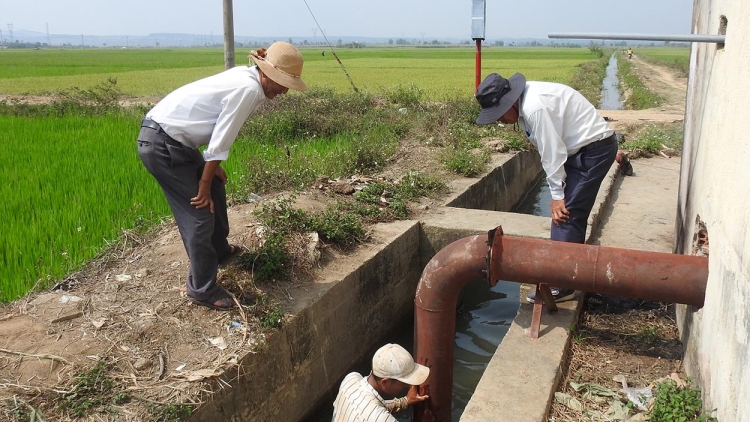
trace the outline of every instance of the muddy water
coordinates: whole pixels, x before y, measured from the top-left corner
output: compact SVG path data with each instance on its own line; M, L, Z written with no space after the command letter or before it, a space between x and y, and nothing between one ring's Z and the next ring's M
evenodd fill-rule
M622 102L618 86L619 84L619 79L617 75L617 57L613 54L606 69L606 72L602 87L601 96L600 109L605 110L622 110Z

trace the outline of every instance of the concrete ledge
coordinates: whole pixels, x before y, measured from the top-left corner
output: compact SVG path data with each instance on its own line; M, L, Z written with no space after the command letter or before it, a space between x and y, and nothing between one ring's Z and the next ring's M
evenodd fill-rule
M460 420L461 422L488 421L545 422L550 403L550 394L554 392L561 376L560 363L565 359L569 345L569 329L577 320L582 303L580 291L574 300L558 304L558 311L553 313L543 312L540 337L535 341L528 336L533 306L527 303L521 304L518 314L488 365ZM528 290L528 288L521 289L521 297L523 301Z

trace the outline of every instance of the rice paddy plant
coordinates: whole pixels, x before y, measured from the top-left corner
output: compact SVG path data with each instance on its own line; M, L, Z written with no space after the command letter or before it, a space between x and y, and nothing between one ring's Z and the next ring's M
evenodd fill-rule
M223 51L219 49L133 49L61 50L5 51L0 57L0 94L43 94L67 89L72 86L89 87L111 78L116 80L126 96L147 97L162 96L174 89L191 81L217 73L223 69ZM399 86L414 86L420 90L425 99L440 100L448 93L470 97L474 92L475 52L471 46L439 49L409 48L386 48L338 49L338 54L358 89L365 93L383 92ZM482 75L497 72L506 77L516 72L525 73L526 79L570 83L578 64L596 58L588 48L498 48L489 46L483 50ZM330 56L321 57L317 47L313 49L300 48L306 60L303 77L310 87L329 88L340 93L352 93L352 88L336 60ZM245 57L250 49L237 49L237 64L247 64Z
M0 301L9 301L19 297L39 282L40 288L78 268L101 252L107 244L135 225L159 218L169 211L158 186L142 165L137 155L138 120L131 116L114 114L108 116L18 117L0 116L0 143L6 152L6 157L0 164L0 177L5 181L0 188L3 199L0 210L7 220L0 227Z

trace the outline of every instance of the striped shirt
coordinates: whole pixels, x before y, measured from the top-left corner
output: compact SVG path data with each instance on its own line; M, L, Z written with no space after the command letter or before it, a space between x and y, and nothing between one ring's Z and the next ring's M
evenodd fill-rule
M347 375L342 382L337 396L334 402L334 410L332 422L398 422L389 411L389 401L383 399L375 389L368 383L367 378L355 372Z

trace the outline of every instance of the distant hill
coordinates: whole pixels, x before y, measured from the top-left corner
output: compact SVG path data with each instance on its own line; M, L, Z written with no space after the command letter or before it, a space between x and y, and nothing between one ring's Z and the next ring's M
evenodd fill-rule
M220 47L223 43L223 34L212 34L156 33L145 35L116 35L100 36L81 34L48 34L34 31L14 30L13 35L14 40L8 40L9 35L5 30L2 34L6 45L16 42L23 44L28 47L29 44L45 47L49 45L53 47L131 47L135 48L156 47L204 47L213 46ZM385 37L328 36L328 41L333 45L349 45L354 43L368 45L473 45L474 41L469 37L464 39L452 38L419 38ZM286 41L302 47L307 46L325 45L325 39L321 36L314 37L258 36L236 35L235 42L238 48L268 45L275 41ZM546 45L564 45L577 44L583 46L589 45L591 40L554 40L546 38L510 38L488 39L483 42L484 46L501 45L507 46ZM647 46L656 44L649 42L636 43L632 42L625 44L612 41L605 41L605 45L616 45ZM602 41L594 42L601 45Z

